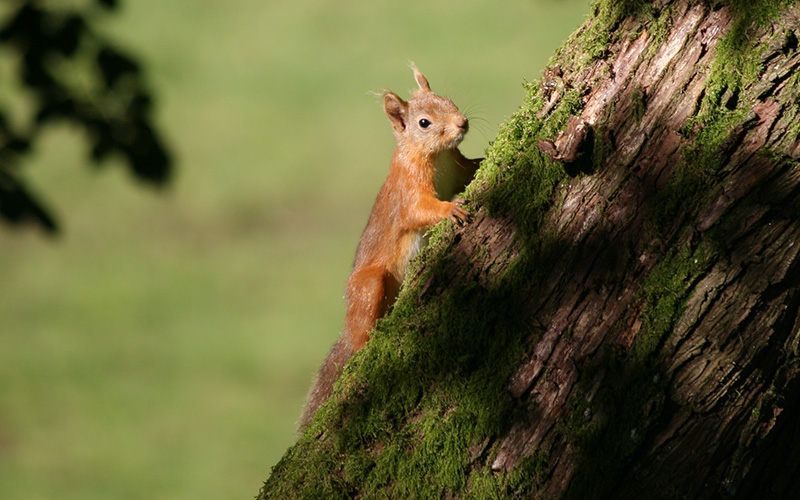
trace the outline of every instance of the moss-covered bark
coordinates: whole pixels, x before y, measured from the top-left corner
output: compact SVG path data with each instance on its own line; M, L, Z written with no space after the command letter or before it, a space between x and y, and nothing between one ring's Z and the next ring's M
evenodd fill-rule
M541 82L528 85L527 100L502 128L468 193L475 220L464 228L438 225L427 250L416 260L392 314L380 322L368 346L349 362L332 398L272 472L259 498L713 498L798 497L800 460L791 452L799 440L800 352L800 125L800 49L800 8L793 2L643 2L602 0L593 7L593 16L556 52Z

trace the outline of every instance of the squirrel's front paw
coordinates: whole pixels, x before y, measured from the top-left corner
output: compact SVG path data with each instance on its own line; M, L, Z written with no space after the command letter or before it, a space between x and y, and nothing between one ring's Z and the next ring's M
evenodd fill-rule
M472 217L463 206L466 202L466 200L459 198L452 201L452 210L448 218L460 226L471 221Z

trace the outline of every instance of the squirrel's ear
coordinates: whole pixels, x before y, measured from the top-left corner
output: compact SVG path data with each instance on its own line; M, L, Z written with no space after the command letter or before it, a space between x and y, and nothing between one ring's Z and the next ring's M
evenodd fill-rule
M406 119L408 108L408 103L392 92L388 91L384 93L384 111L391 121L393 129L398 133L402 133L405 129L406 125Z
M419 70L413 62L411 62L410 65L414 72L415 79L420 89L426 91L430 92L431 90L428 80L426 78Z

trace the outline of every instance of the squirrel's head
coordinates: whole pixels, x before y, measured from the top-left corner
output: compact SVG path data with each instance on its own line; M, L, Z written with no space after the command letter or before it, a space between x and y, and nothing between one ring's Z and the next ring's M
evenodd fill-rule
M419 87L414 93L411 99L405 101L394 93L388 91L384 92L384 109L391 122L398 146L410 147L426 155L435 155L445 150L455 149L463 139L468 130L469 124L467 119L450 99L437 95L431 91L430 86L426 78L412 63L415 79Z

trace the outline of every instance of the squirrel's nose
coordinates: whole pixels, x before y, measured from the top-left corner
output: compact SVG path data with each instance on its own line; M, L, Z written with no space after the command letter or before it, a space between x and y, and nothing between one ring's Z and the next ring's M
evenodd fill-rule
M467 118L463 116L462 116L459 122L457 122L457 126L462 129L466 132L468 131L469 127L469 122Z

